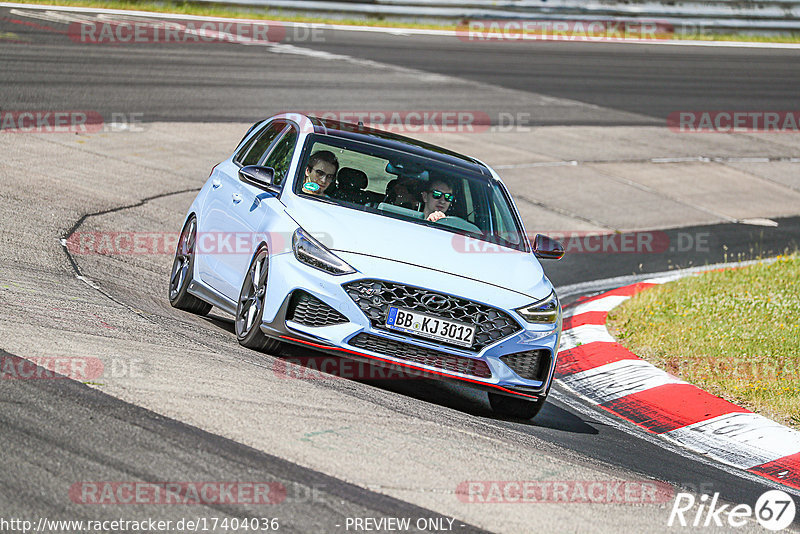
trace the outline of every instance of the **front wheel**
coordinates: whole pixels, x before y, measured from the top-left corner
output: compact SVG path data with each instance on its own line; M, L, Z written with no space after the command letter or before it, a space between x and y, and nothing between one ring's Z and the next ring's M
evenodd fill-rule
M207 314L213 306L188 293L188 289L194 270L195 250L197 227L196 219L193 215L187 222L181 234L177 247L170 278L169 291L169 297L170 303L173 307L201 315Z
M264 245L255 254L243 282L238 301L235 319L235 329L238 341L243 347L266 352L277 352L283 343L265 336L260 329L262 321L268 275L269 259L268 248Z
M488 396L491 407L493 411L501 415L521 419L531 419L537 415L545 403L546 397L542 396L535 400L530 400L493 393L489 392Z

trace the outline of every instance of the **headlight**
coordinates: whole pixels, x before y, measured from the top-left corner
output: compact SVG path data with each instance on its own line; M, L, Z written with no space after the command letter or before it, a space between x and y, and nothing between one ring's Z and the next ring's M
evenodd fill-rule
M559 303L555 292L553 291L547 298L530 305L515 310L529 323L554 323L557 321L559 312Z
M331 252L300 228L294 232L292 244L294 254L297 260L310 266L334 275L339 275L350 274L356 272L351 266Z

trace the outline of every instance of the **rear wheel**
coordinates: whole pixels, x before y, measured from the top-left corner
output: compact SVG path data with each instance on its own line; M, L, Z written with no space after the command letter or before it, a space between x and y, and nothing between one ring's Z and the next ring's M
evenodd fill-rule
M531 419L537 415L545 403L546 397L540 397L536 400L530 400L493 393L488 393L489 401L492 409L498 414L515 418L524 419Z
M266 290L266 284L268 276L269 256L267 247L263 245L254 256L243 282L238 301L235 320L235 328L238 341L242 346L252 349L267 352L277 352L281 347L282 343L276 340L268 338L261 332L260 327L262 321Z
M187 222L180 236L171 273L169 289L169 297L170 303L173 307L196 314L204 315L208 313L213 306L188 293L188 287L192 279L194 268L195 249L197 229L196 219L193 215Z

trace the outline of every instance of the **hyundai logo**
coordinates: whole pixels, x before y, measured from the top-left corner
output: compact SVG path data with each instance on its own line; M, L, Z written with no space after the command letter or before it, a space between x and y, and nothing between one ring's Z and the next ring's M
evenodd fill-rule
M447 310L450 306L449 300L445 297L440 295L426 295L421 299L421 303L430 311L442 311Z

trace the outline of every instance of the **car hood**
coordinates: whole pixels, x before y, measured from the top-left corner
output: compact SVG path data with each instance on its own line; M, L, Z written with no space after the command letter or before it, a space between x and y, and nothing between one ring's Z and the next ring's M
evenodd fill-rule
M526 253L467 238L461 235L401 220L312 200L293 198L294 202L287 206L287 213L303 228L331 250L362 255L386 259L426 268L508 289L538 300L547 297L553 289L537 259L530 253ZM358 271L360 265L353 265Z

